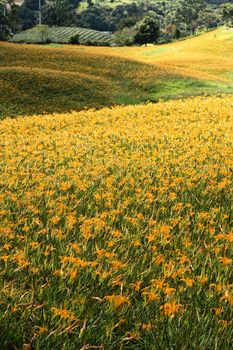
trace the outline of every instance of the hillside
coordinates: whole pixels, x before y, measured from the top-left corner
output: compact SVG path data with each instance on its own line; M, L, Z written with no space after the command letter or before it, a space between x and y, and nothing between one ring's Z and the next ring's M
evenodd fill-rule
M66 45L75 28L51 28L41 26L15 36L19 42L33 40L35 44L0 42L0 350L228 350L232 349L233 303L232 266L233 260L233 65L233 30L223 27L204 34L164 45L121 47ZM103 33L76 28L81 40L112 40ZM70 16L65 2L58 1L56 5L62 5L61 16ZM5 2L0 17L7 21ZM94 18L89 10L82 12L83 17ZM110 0L112 7L119 1Z
M177 74L178 76L191 77L202 80L228 83L232 86L233 79L232 75L233 69L233 29L220 28L216 30L184 40L169 44L156 46L155 45L127 48L127 47L102 50L103 53L113 56L125 58L152 65L167 74ZM91 48L87 48L88 52L93 53L97 52L99 49Z
M17 349L114 349L118 350L137 349L230 349L232 337L232 226L233 124L233 96L218 98L197 98L137 106L106 108L99 111L83 111L70 114L23 117L14 120L8 119L0 122L0 265L1 269L0 288L0 350ZM38 114L42 112L36 100ZM23 103L28 96L22 96Z
M62 112L87 108L98 108L121 104L135 104L152 100L156 102L161 98L165 99L222 92L229 93L233 92L233 31L220 29L194 38L167 45L126 48L104 48L77 46L45 45L22 45L7 43L0 43L0 113L2 117L37 113L38 109L42 113Z

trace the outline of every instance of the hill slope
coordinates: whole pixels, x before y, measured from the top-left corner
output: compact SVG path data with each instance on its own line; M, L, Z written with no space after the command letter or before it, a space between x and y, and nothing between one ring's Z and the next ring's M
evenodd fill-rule
M169 44L161 45L150 45L147 47L116 47L111 50L103 48L102 52L105 54L115 55L115 56L129 59L133 59L143 63L151 64L167 73L173 73L180 76L191 77L203 80L216 80L224 82L232 82L233 62L233 29L220 28L197 36ZM93 47L87 50L93 53L97 52L97 49Z
M172 44L157 46L125 48L116 48L68 46L54 48L53 46L23 45L0 43L0 116L16 116L20 114L31 114L41 112L49 113L83 109L84 108L99 108L119 104L134 104L151 100L174 98L206 93L233 92L233 32L221 29L204 35Z

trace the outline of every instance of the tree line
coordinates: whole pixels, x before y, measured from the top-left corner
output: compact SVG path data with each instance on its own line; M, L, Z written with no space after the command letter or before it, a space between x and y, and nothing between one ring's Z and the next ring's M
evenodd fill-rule
M143 44L150 42L154 42L163 43L184 37L225 24L233 27L233 1L229 1L225 3L221 0L169 0L165 1L160 0L136 2L110 7L103 4L98 5L91 0L87 0L85 9L81 8L83 0L41 0L41 9L42 23L51 26L71 26L88 28L96 30L114 33L116 43L120 45ZM39 12L39 0L25 0L21 6L16 5L14 0L0 0L0 40L8 39L11 34L17 31L27 29L38 24ZM110 1L114 4L114 0Z

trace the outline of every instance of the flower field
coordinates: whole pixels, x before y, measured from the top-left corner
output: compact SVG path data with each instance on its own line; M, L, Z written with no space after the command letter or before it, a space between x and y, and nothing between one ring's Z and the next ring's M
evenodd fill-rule
M229 96L201 97L138 106L116 107L69 113L4 119L0 124L0 349L83 349L149 349L230 349L232 338L232 250L233 234L232 230L233 110L233 97Z
M83 109L109 107L115 105L128 105L163 100L207 94L226 93L233 94L233 35L231 30L219 29L206 34L172 44L155 46L123 48L73 46L35 45L28 45L8 43L0 43L0 119L10 116L15 118L19 115L46 114L55 112L60 113Z
M233 58L233 33L232 29L220 28L186 40L178 41L170 44L160 45L159 46L151 45L147 47L139 47L129 48L125 47L121 48L114 48L112 51L107 48L103 48L103 53L119 57L134 59L140 62L151 64L162 70L165 74L175 74L181 77L191 77L196 79L227 82L232 84ZM97 48L93 47L87 49L91 52L97 52Z

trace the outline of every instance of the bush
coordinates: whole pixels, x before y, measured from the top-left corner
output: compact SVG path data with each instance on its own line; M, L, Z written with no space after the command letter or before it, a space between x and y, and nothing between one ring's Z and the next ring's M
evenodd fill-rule
M109 46L109 43L107 43L101 40L101 37L99 40L95 39L87 38L88 39L83 39L81 42L82 45L89 46Z
M134 44L135 40L135 30L132 28L128 28L126 27L121 30L117 31L114 35L114 43L120 46L130 46Z
M91 39L83 39L81 43L82 45L91 46L95 45Z
M79 34L77 34L73 36L70 38L70 44L80 44L80 38Z
M134 28L136 33L135 37L135 41L136 43L141 45L142 44L146 46L149 43L156 43L160 35L160 29L158 20L155 15L151 15L150 14L145 16L142 20L137 23Z
M8 26L6 25L4 25L0 24L0 41L4 41L9 39L10 37L10 30Z

